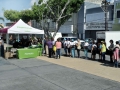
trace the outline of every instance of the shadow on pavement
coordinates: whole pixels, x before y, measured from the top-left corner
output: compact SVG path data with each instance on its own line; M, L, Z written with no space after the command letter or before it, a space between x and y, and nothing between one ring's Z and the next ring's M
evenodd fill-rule
M88 58L86 59L85 56L81 56L80 58L82 59L94 61L97 62L102 63L100 65L106 66L109 67L114 67L114 63L112 63L108 60L104 61L98 59L92 60L94 59ZM71 57L64 54L61 56L67 57ZM74 57L77 58L79 57ZM119 64L119 66L120 66L120 65Z

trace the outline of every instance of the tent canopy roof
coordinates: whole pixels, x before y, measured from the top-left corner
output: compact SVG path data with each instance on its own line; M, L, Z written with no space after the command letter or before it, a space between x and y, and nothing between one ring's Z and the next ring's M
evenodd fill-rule
M18 22L11 27L9 28L5 28L1 30L0 29L0 33L4 33L13 34L44 34L44 30L40 30L32 27L27 24L20 19Z

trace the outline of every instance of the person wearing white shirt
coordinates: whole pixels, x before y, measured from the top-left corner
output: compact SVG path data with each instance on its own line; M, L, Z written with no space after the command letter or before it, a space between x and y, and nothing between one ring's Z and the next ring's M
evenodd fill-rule
M84 46L84 50L85 58L88 59L88 47L89 45L88 40L86 40Z
M64 43L63 43L65 54L67 57L67 42L69 42L65 39L64 38Z
M80 54L81 44L80 39L78 39L76 45L75 43L77 50L78 58L80 58Z
M68 38L67 46L68 54L70 57L71 52L71 48L70 45L71 47L70 43L71 43L69 39Z
M74 59L75 55L75 43L73 38L70 43L71 51L71 55Z

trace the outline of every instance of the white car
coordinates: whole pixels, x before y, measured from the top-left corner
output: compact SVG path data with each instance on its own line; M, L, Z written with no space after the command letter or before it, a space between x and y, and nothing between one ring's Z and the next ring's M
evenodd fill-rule
M85 40L84 42L84 40L80 40L81 44L81 49L85 48L84 47Z

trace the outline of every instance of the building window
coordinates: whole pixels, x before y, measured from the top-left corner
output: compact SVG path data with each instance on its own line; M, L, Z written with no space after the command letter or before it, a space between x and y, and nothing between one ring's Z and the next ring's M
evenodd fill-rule
M117 13L117 18L120 18L120 10L118 10Z
M62 34L62 37L64 37L68 36L68 34Z

